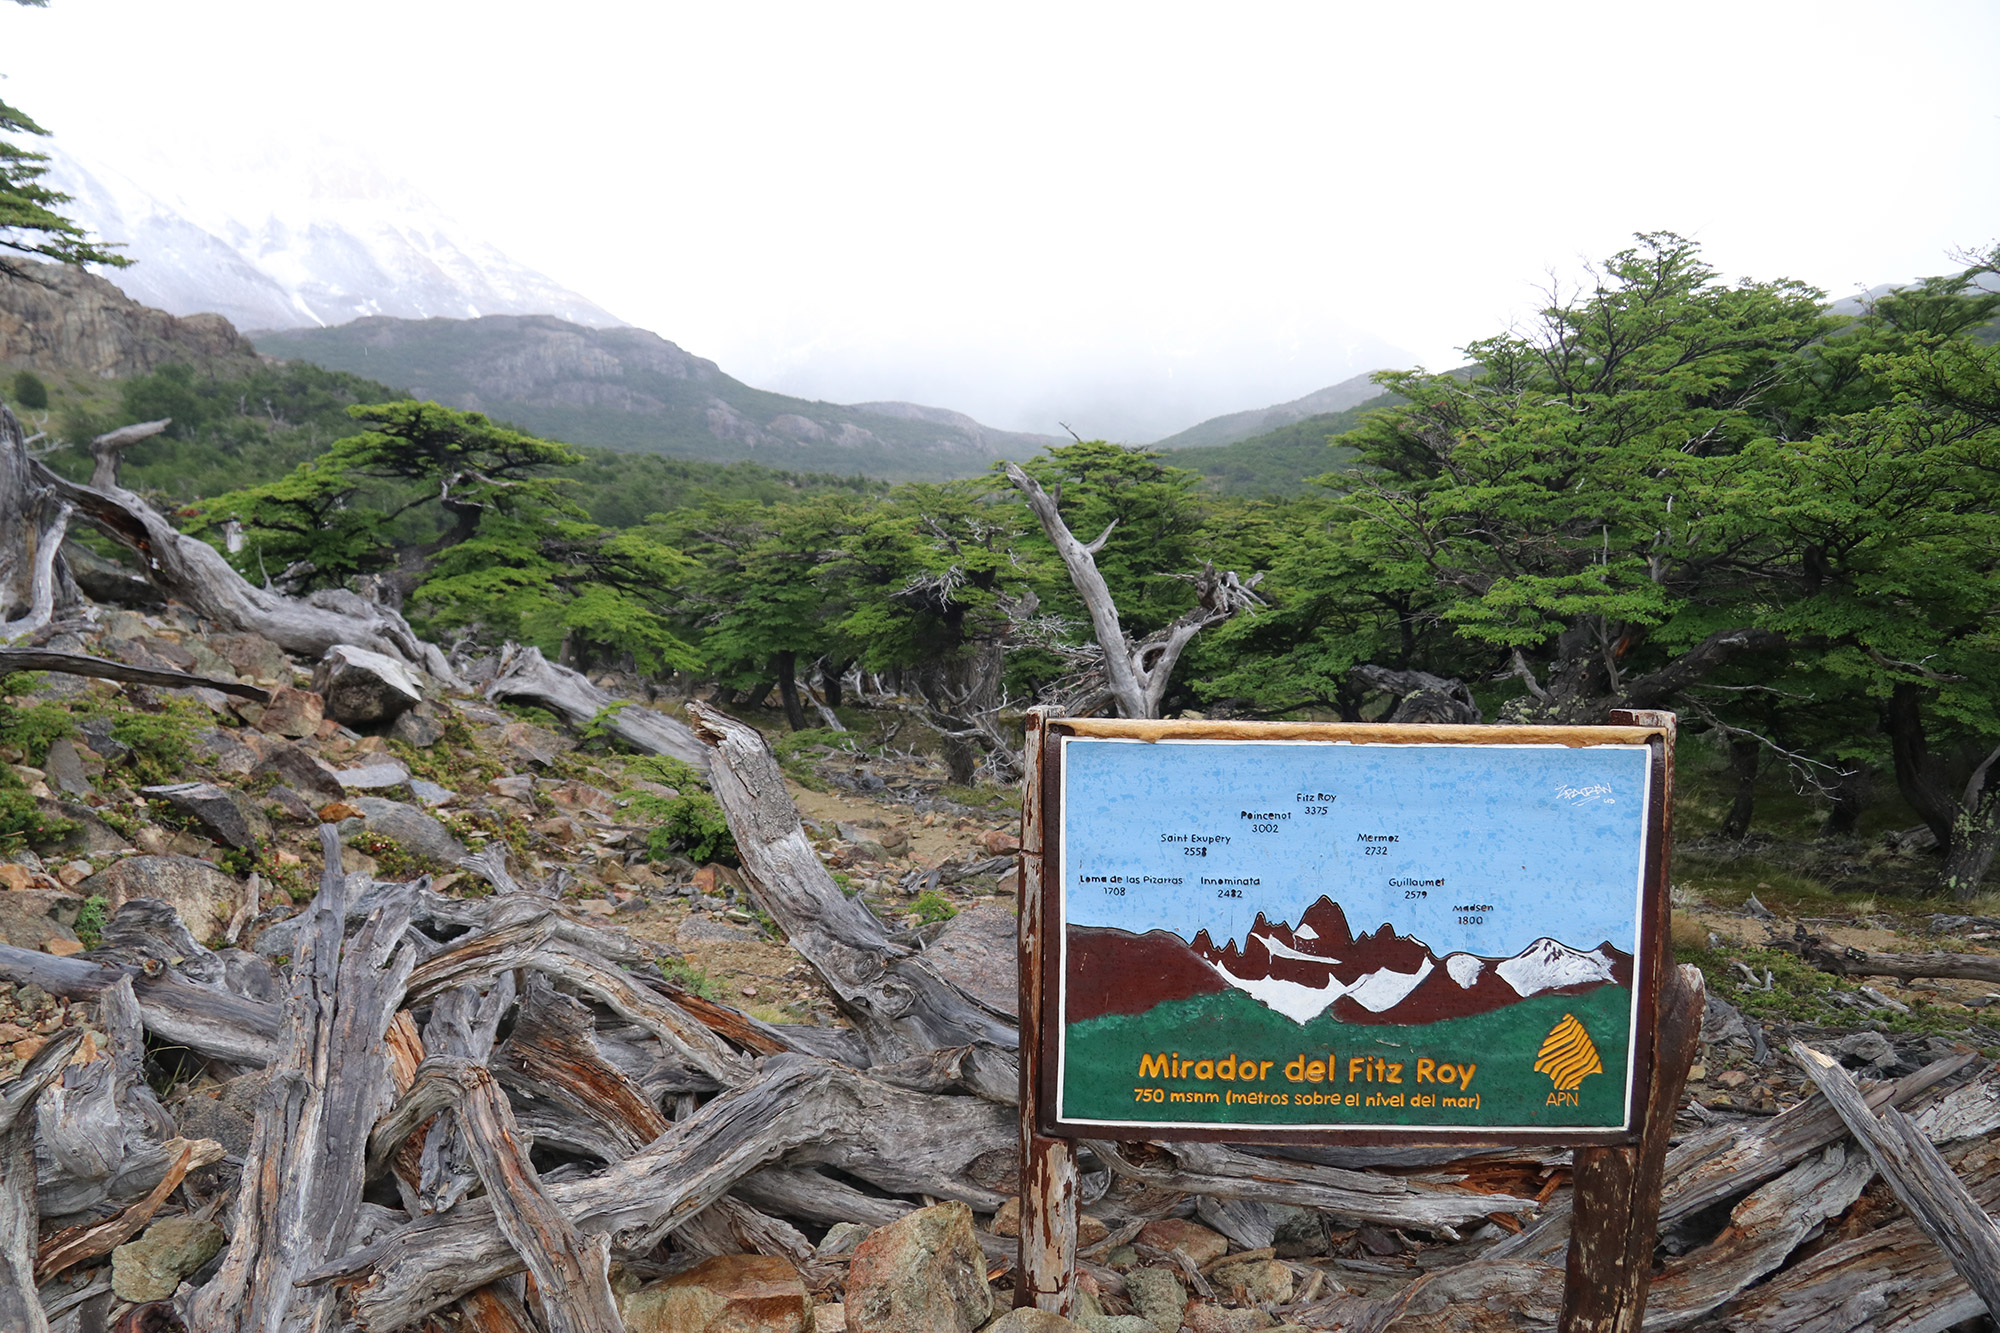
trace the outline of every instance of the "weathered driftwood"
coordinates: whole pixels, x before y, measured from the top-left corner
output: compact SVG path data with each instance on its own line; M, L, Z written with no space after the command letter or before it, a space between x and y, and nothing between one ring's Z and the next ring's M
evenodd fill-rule
M23 431L10 409L0 405L0 643L18 639L47 625L58 607L73 606L79 598L59 552L74 506L66 502L56 489L39 478L40 465L28 455Z
M113 486L101 487L71 482L31 459L27 467L32 481L75 509L76 513L136 555L146 576L161 590L203 618L228 629L262 635L289 653L316 661L330 648L344 643L383 653L453 684L459 680L436 647L421 640L396 611L342 590L324 590L302 600L251 585L231 568L223 555L204 541L184 535L135 493Z
M1863 1100L1851 1076L1836 1061L1796 1041L1790 1051L1836 1111L1908 1213L1941 1248L1964 1279L1981 1296L1989 1312L2000 1312L2000 1231L1918 1127L1907 1117L1891 1107L1878 1115Z
M1804 960L1822 970L1844 976L1890 976L1906 982L1919 978L1969 980L2000 984L2000 956L1938 952L1920 954L1874 953L1850 947L1835 949L1813 939L1801 942L1800 950Z
M195 1144L177 1139L181 1146L173 1164L152 1192L126 1207L113 1217L92 1225L70 1228L44 1241L38 1249L35 1281L41 1283L86 1260L106 1254L139 1233L172 1191L180 1185L194 1161Z
M697 736L714 751L710 783L731 827L752 894L814 970L872 1052L875 1064L892 1064L943 1049L982 1042L1006 1049L1018 1044L1017 1033L896 943L861 901L844 896L807 839L777 763L755 729L697 701L688 705Z
M222 989L193 983L170 969L155 975L134 975L133 987L147 1030L164 1042L184 1046L201 1055L244 1066L261 1067L273 1060L283 1019L278 1006L249 1000ZM33 985L68 999L91 998L134 971L78 958L64 958L0 944L0 980Z
M44 1091L62 1075L84 1040L83 1031L73 1028L54 1037L28 1062L17 1078L0 1087L0 1328L46 1333L48 1323L36 1291L35 1272L38 1230L35 1153L36 1104Z
M503 653L499 672L486 688L486 698L526 699L557 711L579 727L597 726L642 752L668 756L705 771L708 760L707 752L686 725L666 715L620 699L594 685L580 673L545 660L539 649L509 644Z
M551 1333L624 1333L608 1278L609 1236L583 1237L547 1195L519 1136L509 1104L484 1066L448 1057L432 1057L418 1070L417 1085L430 1081L449 1087L495 1225L535 1280L544 1324Z
M232 1220L230 1244L218 1275L203 1287L193 1306L194 1322L206 1329L243 1331L326 1326L332 1314L332 1292L295 1286L299 1272L348 1246L359 1214L369 1132L394 1099L389 1054L384 1039L414 961L414 950L403 938L408 925L409 897L383 904L343 948L345 882L338 836L331 826L322 826L322 848L327 868L308 929L302 933L285 1007L288 1027L284 1049L270 1072L259 1109Z
M203 688L259 702L269 702L269 691L237 680L224 680L175 671L132 666L112 660L76 653L40 649L0 648L0 675L20 671L46 671L137 684L175 688Z
M172 423L169 418L127 425L97 436L91 441L90 450L94 461L91 486L101 489L116 488L119 484L119 467L124 449L165 432Z
M558 1107L599 1130L615 1149L605 1160L620 1160L635 1153L667 1131L671 1123L636 1082L601 1057L592 1038L592 1019L584 1006L556 992L545 983L530 983L512 1033L494 1054L493 1063L503 1085L533 1101Z

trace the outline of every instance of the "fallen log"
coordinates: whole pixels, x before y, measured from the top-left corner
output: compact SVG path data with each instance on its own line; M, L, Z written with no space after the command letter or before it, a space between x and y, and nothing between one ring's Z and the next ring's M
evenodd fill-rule
M268 690L236 680L225 680L176 671L145 668L83 654L41 649L0 648L0 676L13 672L44 671L129 683L174 688L203 688L268 704L270 697Z
M34 1282L38 1229L35 1152L36 1103L45 1090L60 1078L84 1040L84 1032L72 1028L54 1037L29 1060L17 1078L0 1087L0 1328L46 1333L49 1325Z
M146 1030L164 1042L184 1046L200 1055L247 1067L262 1067L274 1060L283 1019L280 1007L193 982L169 969L150 976L138 969L108 965L81 958L64 958L0 944L0 980L33 985L68 999L93 998L123 977L130 977Z
M671 757L706 772L709 754L686 725L665 715L614 696L592 684L583 674L547 661L538 648L508 644L503 652L500 669L485 691L488 699L525 699L550 708L580 728L597 727L642 752Z
M1835 949L1814 938L1800 942L1801 957L1818 969L1843 976L1892 976L1906 983L1917 978L1968 980L2000 984L2000 956L1938 952L1921 954L1875 953L1850 947Z
M1980 1295L1989 1313L2000 1312L2000 1230L1912 1120L1890 1107L1879 1116L1867 1106L1849 1074L1835 1060L1794 1041L1791 1052L1841 1118L1912 1219L1940 1246L1960 1275Z
M36 1284L45 1282L79 1263L108 1253L140 1232L172 1191L179 1186L194 1162L195 1145L184 1140L176 1140L181 1146L172 1166L150 1194L128 1206L115 1216L97 1224L68 1229L44 1241L38 1249L35 1277Z
M862 902L844 895L807 839L777 763L755 729L697 701L688 705L696 736L715 753L709 779L735 838L751 893L813 969L881 1066L929 1056L937 1050L981 1043L1005 1049L1018 1047L1018 1033L895 942Z

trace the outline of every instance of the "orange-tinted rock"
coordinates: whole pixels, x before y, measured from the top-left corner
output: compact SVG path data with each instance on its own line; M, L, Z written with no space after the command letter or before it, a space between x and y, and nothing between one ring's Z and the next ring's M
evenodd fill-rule
M256 721L257 728L265 733L295 738L301 738L316 734L323 720L324 702L318 694L287 686L275 690Z
M1164 1218L1148 1223L1137 1235L1138 1243L1169 1251L1179 1249L1199 1267L1226 1254L1228 1249L1228 1239L1203 1225L1179 1218Z
M850 1333L969 1333L982 1327L993 1314L993 1297L985 1277L985 1259L974 1237L971 1211L964 1203L954 1201L920 1209L870 1233L857 1249L849 1271L845 1308Z
M709 1259L686 1271L619 1297L618 1305L628 1333L811 1333L814 1327L811 1299L795 1267L782 1257L738 1253Z
M1020 851L1019 837L1012 833L1000 830L990 830L979 835L978 843L991 857Z

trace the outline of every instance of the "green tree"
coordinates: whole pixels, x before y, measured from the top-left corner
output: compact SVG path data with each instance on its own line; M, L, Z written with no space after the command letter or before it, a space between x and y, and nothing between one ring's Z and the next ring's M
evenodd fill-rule
M49 132L20 110L0 100L0 274L19 276L25 272L17 256L64 264L99 264L122 268L133 261L115 252L118 247L91 240L86 230L56 211L72 198L41 183L48 172L48 154L27 148L14 141L20 135L47 137Z
M49 406L49 395L46 383L31 371L23 369L16 373L12 382L12 391L15 401L23 407L35 411L46 410Z

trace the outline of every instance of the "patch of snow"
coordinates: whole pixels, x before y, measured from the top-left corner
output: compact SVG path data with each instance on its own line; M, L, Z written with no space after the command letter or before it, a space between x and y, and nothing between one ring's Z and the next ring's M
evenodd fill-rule
M1598 949L1586 954L1544 936L1515 957L1497 964L1495 970L1520 996L1525 997L1547 990L1599 981L1615 981L1610 962Z
M1337 964L1340 960L1329 957L1307 953L1286 945L1271 936L1261 935L1254 935L1266 948L1273 958L1286 958L1324 964Z
M1308 924L1302 923L1293 931L1295 938L1313 940L1319 938L1318 933Z
M1476 956L1464 953L1454 953L1445 960L1445 967L1452 980L1462 988L1469 989L1484 969L1486 960Z
M1220 964L1211 964L1228 984L1243 991L1267 1007L1301 1025L1321 1013L1343 994L1347 993L1347 988L1329 974L1325 987L1316 988L1295 982L1273 978L1261 979L1238 978Z
M1348 995L1363 1007L1374 1013L1381 1013L1400 1003L1435 969L1430 958L1425 958L1415 973L1402 973L1386 969L1379 970L1360 979L1348 989Z

